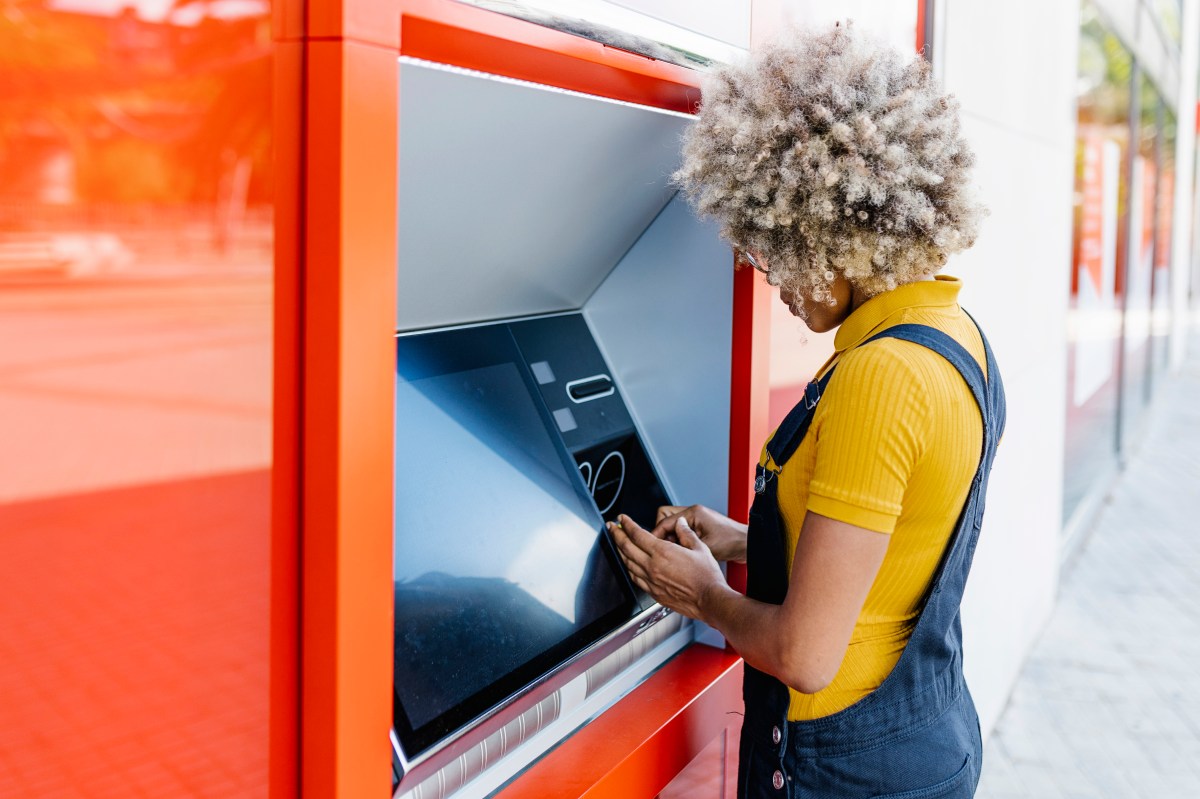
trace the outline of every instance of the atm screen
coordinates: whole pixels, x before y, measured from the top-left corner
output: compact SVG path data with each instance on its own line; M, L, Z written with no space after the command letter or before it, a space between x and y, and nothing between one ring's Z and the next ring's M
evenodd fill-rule
M629 619L636 610L634 594L619 565L575 460L552 428L554 421L540 400L507 326L498 325L401 337L397 339L394 558L395 620L394 713L397 736L410 758L505 699Z

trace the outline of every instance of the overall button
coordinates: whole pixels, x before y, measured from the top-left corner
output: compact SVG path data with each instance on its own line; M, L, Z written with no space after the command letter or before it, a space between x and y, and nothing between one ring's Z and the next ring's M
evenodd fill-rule
M772 777L772 781L773 787L777 790L781 790L784 786L785 781L784 776L780 770L775 770L775 771Z
M777 726L773 726L771 736L774 744L778 745L781 741L782 737L780 728Z

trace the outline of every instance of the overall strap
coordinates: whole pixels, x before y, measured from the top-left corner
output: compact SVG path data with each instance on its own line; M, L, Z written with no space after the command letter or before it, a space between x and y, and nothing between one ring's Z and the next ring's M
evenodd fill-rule
M911 342L936 352L948 361L961 375L974 396L982 415L985 431L985 446L992 420L994 404L987 380L978 362L961 344L941 330L922 324L901 324L884 330L867 340L864 344L883 338L894 338ZM989 356L989 370L994 364L985 340L984 344Z
M956 702L964 703L963 741L975 745L974 712L962 682L962 647L960 605L980 529L988 476L1004 418L1003 388L989 348L984 339L988 373L963 346L944 332L924 325L901 324L882 331L868 339L893 338L909 341L937 353L959 372L979 407L983 424L982 452L969 493L958 516L953 533L925 594L922 609L898 662L880 686L851 707L822 719L782 724L777 719L786 718L789 698L784 685L747 667L747 729L760 731L760 745L769 747L773 728L783 730L786 749L800 759L878 750L880 741L912 738L912 732ZM770 712L752 718L751 711L761 705ZM785 581L780 596L787 595Z
M815 408L829 383L835 367L831 367L819 380L810 381L807 385L801 401L796 404L783 420L767 444L768 466L773 464L776 469L781 468L790 459L805 437Z
M907 323L889 328L871 337L864 344L882 338L897 338L923 346L941 355L960 373L972 392L983 416L985 431L985 447L992 448L1004 429L1005 411L1003 384L991 348L981 329L979 331L986 355L987 377L974 357L952 337L940 330L926 325ZM820 379L808 382L802 400L788 413L767 445L768 463L779 469L789 460L801 443L808 429L815 408L825 391L836 368L836 362Z
M960 344L944 332L925 325L902 324L887 329L867 339L894 338L920 345L941 356L959 372L977 403L983 423L981 453L968 496L958 514L953 531L925 594L922 609L900 658L882 685L860 702L843 712L836 732L821 729L819 721L806 733L804 746L826 749L912 728L915 721L933 709L942 708L960 696L962 651L960 605L979 533L987 481L997 438L993 417L995 403L980 363Z
M991 425L992 431L997 442L1004 431L1006 420L1006 404L1003 381L991 347L982 329L972 315L963 310L975 325L978 331L985 350L987 372L988 398L990 403Z
M962 345L941 330L920 324L902 324L885 330L867 341L888 337L909 341L929 349L943 357L958 371L969 388L979 408L983 426L980 458L968 497L948 549L934 577L935 594L939 591L951 562L956 564L959 597L942 610L956 617L962 587L972 559L984 510L988 477L1004 425L1005 405L1002 382L989 345L983 340L989 372L986 379L979 363ZM942 615L927 606L913 632L914 639L922 627L939 626L926 617Z

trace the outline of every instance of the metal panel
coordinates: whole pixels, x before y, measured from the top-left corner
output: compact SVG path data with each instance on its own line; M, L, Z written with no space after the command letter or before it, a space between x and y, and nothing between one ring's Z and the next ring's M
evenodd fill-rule
M667 180L679 161L679 137L688 116L408 59L400 58L399 274L396 328L403 331L579 308L672 196Z
M750 47L750 0L727 0L721 3L695 3L688 0L611 0L612 4L625 7L647 15L719 40L743 49Z
M476 6L568 32L652 58L690 67L734 60L750 46L751 6L749 0L706 4L700 4L683 0L621 0L615 3L604 0L461 0Z
M396 799L478 799L492 795L496 788L569 735L582 724L612 705L690 642L690 619L674 614L630 641L499 728L414 786L407 784L396 788Z
M638 422L671 496L684 503L703 503L724 513L728 498L731 329L732 325L732 258L729 247L718 238L715 225L697 220L681 197L674 198L584 306L584 312Z

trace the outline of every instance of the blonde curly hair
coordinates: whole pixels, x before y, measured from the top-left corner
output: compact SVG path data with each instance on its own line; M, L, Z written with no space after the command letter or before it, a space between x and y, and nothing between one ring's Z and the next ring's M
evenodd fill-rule
M941 92L926 61L858 34L849 21L822 32L797 31L742 63L719 67L707 78L698 119L684 135L683 164L673 177L700 213L720 220L722 236L736 248L760 253L767 261L769 283L831 305L830 285L839 273L867 297L937 272L951 255L973 245L984 210L969 194L969 173L975 157L960 132L957 101Z

